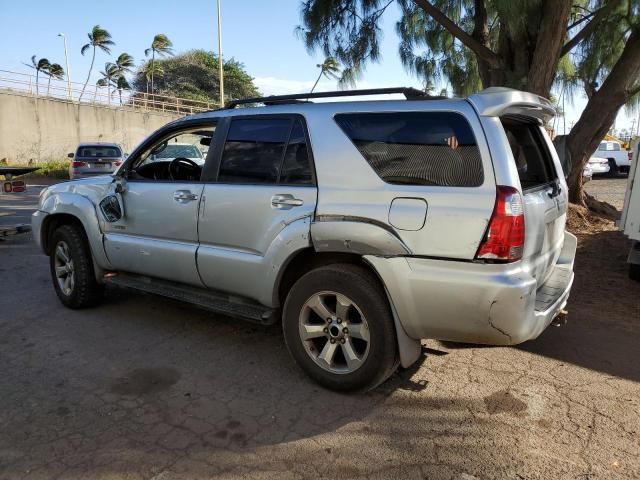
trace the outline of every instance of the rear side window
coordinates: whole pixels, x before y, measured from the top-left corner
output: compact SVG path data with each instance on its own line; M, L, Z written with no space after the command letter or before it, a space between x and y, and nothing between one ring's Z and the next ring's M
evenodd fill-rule
M484 176L480 153L470 126L462 115L451 112L396 112L392 113L360 113L336 115L335 120L374 170L383 181L392 184L426 185L460 187L476 187L482 185Z
M293 126L285 154L280 173L279 183L292 185L301 184L313 184L310 159L303 126L301 119L296 119Z
M79 148L77 155L78 157L89 158L115 158L121 156L121 151L117 147L105 146L85 146Z
M501 121L506 133L509 144L511 148L516 165L522 188L530 189L547 184L557 179L550 154L538 123L527 122L503 117Z
M303 126L301 119L283 118L237 119L232 120L224 147L218 178L219 183L254 184L312 184L311 165Z

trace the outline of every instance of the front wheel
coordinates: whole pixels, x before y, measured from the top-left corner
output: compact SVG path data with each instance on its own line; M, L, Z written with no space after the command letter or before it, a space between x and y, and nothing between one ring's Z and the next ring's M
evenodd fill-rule
M312 270L298 280L288 294L283 311L283 326L285 341L290 352L296 362L310 377L327 388L344 391L369 390L386 380L397 368L396 336L392 317L385 293L374 276L362 267L349 264L335 264Z
M50 256L50 269L55 291L62 303L67 307L75 309L89 307L98 303L102 296L103 288L96 280L90 250L83 231L79 226L71 225L64 225L55 230L52 237L52 250Z

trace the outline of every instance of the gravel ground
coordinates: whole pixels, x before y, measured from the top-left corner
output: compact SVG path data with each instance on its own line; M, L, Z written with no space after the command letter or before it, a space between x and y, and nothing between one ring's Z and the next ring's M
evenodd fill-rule
M586 184L585 189L589 194L594 195L597 199L609 203L621 211L623 207L625 191L627 186L628 181L627 177L614 178L614 179L606 177L594 177L594 179Z
M292 364L277 327L263 328L220 317L173 301L110 288L102 307L75 312L61 307L51 285L46 258L38 252L28 236L13 237L0 243L0 479L79 479L286 478L573 479L640 478L640 284L627 280L625 263L627 240L617 231L581 235L568 325L546 330L539 338L518 347L484 347L426 341L423 358L409 370L401 371L375 391L365 395L339 395L315 386Z

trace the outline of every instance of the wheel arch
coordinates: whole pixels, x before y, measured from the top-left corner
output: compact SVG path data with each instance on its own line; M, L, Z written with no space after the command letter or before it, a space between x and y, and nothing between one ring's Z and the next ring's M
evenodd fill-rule
M102 241L103 240L95 206L89 199L81 195L66 193L59 193L49 197L40 209L47 213L42 223L40 234L40 239L43 250L46 254L50 253L51 246L49 244L52 232L57 228L65 224L75 224L81 227L87 240L92 256L96 275L101 277L104 269L109 269L111 266L105 253Z
M409 337L401 323L388 291L376 269L360 255L352 253L336 252L316 252L312 246L298 251L291 255L281 269L274 292L274 305L283 305L287 294L296 281L309 271L320 267L338 263L347 263L357 265L372 273L386 293L386 299L393 316L400 362L403 368L407 368L417 361L422 351L420 340Z

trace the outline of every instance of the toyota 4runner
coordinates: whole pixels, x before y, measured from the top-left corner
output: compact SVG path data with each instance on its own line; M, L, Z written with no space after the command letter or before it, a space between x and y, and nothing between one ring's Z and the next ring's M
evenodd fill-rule
M49 258L54 289L64 305L71 308L89 307L99 302L104 284L113 284L182 300L226 315L266 323L282 322L284 339L293 358L308 375L326 387L341 390L367 390L384 381L400 364L406 368L421 356L421 338L508 346L536 338L564 308L572 285L576 238L565 231L567 189L561 165L542 122L555 113L549 101L534 94L494 87L464 99L431 98L413 89L321 93L233 101L224 108L171 122L142 142L114 174L58 184L44 190L32 219L34 237ZM311 98L374 93L404 93L406 100L311 103ZM179 154L186 146L200 150L204 161L193 161L193 154Z

